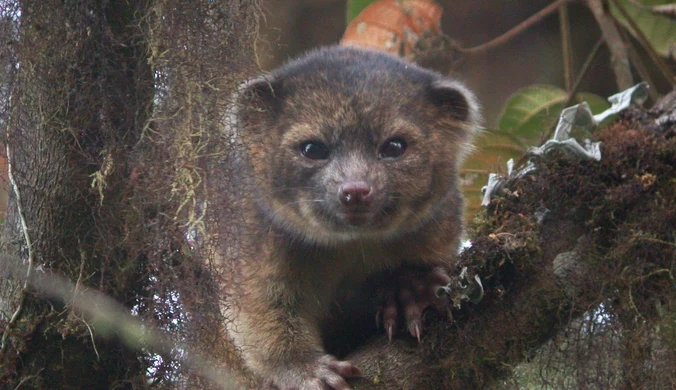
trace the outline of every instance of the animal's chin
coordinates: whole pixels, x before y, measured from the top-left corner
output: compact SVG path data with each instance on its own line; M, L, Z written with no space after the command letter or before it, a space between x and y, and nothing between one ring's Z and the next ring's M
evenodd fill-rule
M348 228L367 228L373 224L374 213L366 211L361 211L351 212L342 212L337 214L337 219L340 221L342 225Z
M329 226L331 230L338 232L367 236L380 235L392 230L393 215L383 213L381 209L378 211L341 211L334 214L326 220L329 222L323 226Z
M330 245L341 243L351 242L357 240L386 240L398 235L400 230L392 219L392 216L384 216L380 213L346 213L341 215L335 214L330 216L324 215L320 217L316 215L306 217L304 224L287 226L299 232L303 232L301 237L311 242Z
M300 230L304 231L306 236L322 242L350 241L356 239L371 239L388 237L397 232L398 220L395 207L387 208L372 208L352 209L340 208L332 209L317 207L318 208L306 209L304 214L299 215L305 222L295 226Z

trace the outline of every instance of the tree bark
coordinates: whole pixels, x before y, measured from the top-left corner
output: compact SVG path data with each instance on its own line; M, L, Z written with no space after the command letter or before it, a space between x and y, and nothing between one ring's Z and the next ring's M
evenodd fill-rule
M221 384L228 383L222 362L232 358L223 357L223 332L218 331L218 299L214 299L216 280L195 248L197 239L209 240L203 233L205 154L228 155L228 146L219 144L227 102L239 82L257 70L252 60L259 11L257 1L97 0L38 1L28 0L3 3L2 10L10 28L4 28L0 57L7 60L9 89L0 89L3 106L2 117L15 185L3 236L0 288L2 347L0 354L0 388L77 388L86 389L172 387L214 387L205 378ZM219 145L206 152L206 145Z
M129 307L140 292L137 283L140 275L137 255L114 238L125 233L125 218L115 212L128 205L130 167L127 163L131 145L138 142L152 97L152 74L143 54L148 51L140 37L136 14L147 6L145 1L104 2L96 1L26 1L19 2L20 21L16 36L6 37L14 56L14 78L5 122L11 171L15 184L3 239L5 251L19 262L16 266L42 273L54 273L66 276L80 289L99 289ZM15 288L2 290L5 310L2 329L4 338L0 382L11 388L96 388L129 387L130 372L143 376L142 365L137 352L124 347L117 338L97 338L89 323L56 297L45 296L19 281L3 279L2 283ZM99 177L99 187L92 186L94 177ZM19 314L12 323L9 313ZM25 232L20 220L25 220Z

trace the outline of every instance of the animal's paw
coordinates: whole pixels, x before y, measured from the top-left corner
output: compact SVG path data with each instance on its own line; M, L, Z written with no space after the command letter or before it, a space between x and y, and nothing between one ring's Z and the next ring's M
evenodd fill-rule
M274 377L267 380L263 385L263 389L270 390L350 390L351 388L344 379L360 376L360 369L346 361L339 361L332 356L327 354L309 363L302 363L298 364L289 362L291 365L280 369L278 373Z
M450 282L450 278L444 269L438 268L423 270L402 266L394 272L393 277L385 282L382 291L383 295L383 303L378 309L376 316L377 325L382 325L391 341L395 335L399 325L400 318L399 313L403 310L403 316L408 332L420 341L422 329L422 312L430 306L436 309L439 313L450 317L450 303L447 296L438 296L437 292L439 288L446 285Z

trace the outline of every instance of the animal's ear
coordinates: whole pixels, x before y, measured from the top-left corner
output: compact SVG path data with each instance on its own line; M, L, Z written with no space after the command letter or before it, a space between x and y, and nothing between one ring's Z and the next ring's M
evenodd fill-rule
M282 81L270 75L263 75L247 81L241 84L238 89L238 104L240 112L244 114L248 113L251 115L260 115L265 112L272 115L276 111L283 97L282 92Z
M450 118L456 121L468 123L472 126L476 126L480 120L480 116L479 107L473 94L461 83L452 79L442 78L434 81L427 87L427 97L430 102L441 110L441 114L450 116Z

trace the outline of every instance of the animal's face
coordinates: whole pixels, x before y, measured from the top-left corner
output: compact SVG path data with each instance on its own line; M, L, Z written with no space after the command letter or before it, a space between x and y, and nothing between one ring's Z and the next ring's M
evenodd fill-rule
M304 238L316 242L328 243L352 239L389 238L414 229L433 218L441 201L456 187L456 175L458 160L465 150L477 114L473 99L461 85L384 55L342 48L343 53L315 54L316 60L300 68L282 69L269 77L252 81L243 89L244 105L240 114L240 135L246 146L257 184L259 201L278 224ZM344 56L353 61L346 65Z

